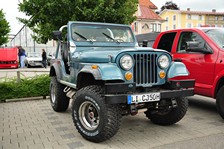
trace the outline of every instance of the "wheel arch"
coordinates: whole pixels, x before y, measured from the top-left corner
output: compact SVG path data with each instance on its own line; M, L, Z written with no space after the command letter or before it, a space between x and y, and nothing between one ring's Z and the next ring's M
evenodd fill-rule
M56 76L55 68L53 66L50 68L50 72L49 76L51 77Z
M49 76L51 77L55 76L58 78L56 79L60 79L62 76L62 75L59 69L59 66L55 64L53 64L50 68L50 72Z
M79 89L89 85L97 85L95 84L103 85L104 83L104 81L102 80L96 80L96 79L92 73L90 72L80 72L77 77L77 89Z

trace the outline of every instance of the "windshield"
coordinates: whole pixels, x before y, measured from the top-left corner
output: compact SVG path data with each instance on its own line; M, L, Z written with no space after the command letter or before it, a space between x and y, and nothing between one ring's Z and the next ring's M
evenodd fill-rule
M218 28L216 29L203 29L204 32L217 44L220 48L224 49L224 29Z
M122 26L104 25L90 24L92 25L80 24L73 24L72 27L72 39L78 42L92 42L90 43L97 42L104 42L117 43L119 44L123 42L134 42L134 38L132 34L132 32L129 27Z

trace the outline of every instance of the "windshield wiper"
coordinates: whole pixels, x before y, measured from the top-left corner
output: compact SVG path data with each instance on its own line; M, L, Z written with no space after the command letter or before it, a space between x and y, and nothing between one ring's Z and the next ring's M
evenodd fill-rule
M107 33L102 33L103 35L112 40L115 41L120 44L120 42L112 37L106 34Z
M83 39L87 41L91 41L89 42L93 43L93 41L89 39L88 39L84 36L76 32L74 32L74 33Z

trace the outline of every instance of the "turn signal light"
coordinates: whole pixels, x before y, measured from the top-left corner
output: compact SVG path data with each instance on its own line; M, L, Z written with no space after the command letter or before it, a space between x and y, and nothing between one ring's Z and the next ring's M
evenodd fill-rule
M92 65L92 69L97 69L99 67L96 65Z
M125 79L129 81L130 80L132 79L133 75L131 72L126 72L125 77Z
M167 76L166 75L165 71L161 70L159 73L159 77L162 79L163 79Z

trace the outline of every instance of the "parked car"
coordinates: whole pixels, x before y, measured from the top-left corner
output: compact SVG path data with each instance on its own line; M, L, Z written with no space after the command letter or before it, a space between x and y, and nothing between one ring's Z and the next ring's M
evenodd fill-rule
M19 63L18 52L18 48L16 47L10 47L12 48L7 47L3 47L1 48L0 49L0 68L18 68Z
M224 120L224 28L211 28L203 27L201 28L187 28L183 29L171 30L160 33L154 43L153 48L166 50L172 54L174 61L179 62L183 62L186 66L190 73L189 76L182 77L177 79L195 79L196 83L195 84L195 94L197 94L209 97L216 99L216 106L219 113Z
M101 142L110 138L116 134L119 128L122 115L136 115L139 109L146 109L145 112L146 117L156 124L163 125L170 125L176 123L182 119L187 112L188 102L185 96L192 96L193 92L194 80L168 80L176 76L188 75L188 71L182 62L172 62L172 58L171 54L163 50L157 51L151 48L139 47L136 39L132 31L131 27L127 25L89 22L77 22L71 21L59 30L53 32L54 36L53 39L58 41L58 46L56 50L56 55L50 68L50 75L51 79L50 88L50 97L52 109L58 112L64 111L68 108L70 99L73 98L72 107L72 116L74 124L79 133L87 140L95 142ZM67 32L67 38L63 39L62 32Z
M47 63L49 67L50 65L51 60L55 59L55 52L49 52L49 54L47 56Z
M42 66L40 67L44 66L42 64L42 58L41 53L37 52L29 52L28 51L27 56L25 60L25 64L28 68L32 66L32 67L35 66Z

